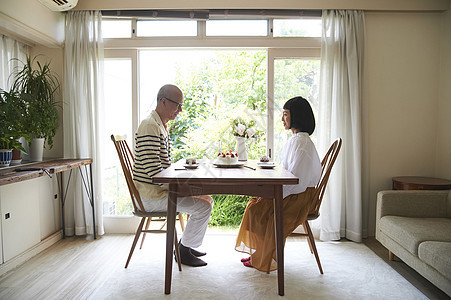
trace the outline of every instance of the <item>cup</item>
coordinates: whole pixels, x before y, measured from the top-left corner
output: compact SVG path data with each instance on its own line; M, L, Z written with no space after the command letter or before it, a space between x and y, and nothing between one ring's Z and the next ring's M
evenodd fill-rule
M194 158L187 158L186 160L186 164L191 166L196 164L196 159Z

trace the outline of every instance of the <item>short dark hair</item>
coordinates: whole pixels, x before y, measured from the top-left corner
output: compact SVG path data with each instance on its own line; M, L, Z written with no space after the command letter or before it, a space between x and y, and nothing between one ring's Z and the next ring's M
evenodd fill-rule
M307 100L300 96L289 99L284 105L282 109L286 109L290 111L290 129L292 128L300 130L301 132L305 132L310 135L314 132L315 128L315 118L310 104Z

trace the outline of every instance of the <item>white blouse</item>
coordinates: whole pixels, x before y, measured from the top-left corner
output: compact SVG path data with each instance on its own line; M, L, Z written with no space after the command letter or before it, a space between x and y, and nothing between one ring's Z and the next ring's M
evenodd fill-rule
M299 178L299 184L295 185L283 185L283 196L284 198L292 194L298 194L304 192L309 187L315 187L320 180L321 170L321 163L315 147L308 134L304 132L299 132L290 137L282 150L281 161L282 166L293 174Z

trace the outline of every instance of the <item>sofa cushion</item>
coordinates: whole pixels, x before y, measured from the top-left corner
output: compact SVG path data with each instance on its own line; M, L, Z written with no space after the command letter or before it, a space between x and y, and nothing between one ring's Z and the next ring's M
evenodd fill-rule
M418 257L424 262L434 268L443 275L447 278L451 279L451 242L445 242L428 241L420 243L418 250Z
M407 250L413 254L418 256L418 247L421 242L430 241L451 242L451 219L445 218L415 218L395 216L383 216L379 222L379 228L382 232L405 248Z

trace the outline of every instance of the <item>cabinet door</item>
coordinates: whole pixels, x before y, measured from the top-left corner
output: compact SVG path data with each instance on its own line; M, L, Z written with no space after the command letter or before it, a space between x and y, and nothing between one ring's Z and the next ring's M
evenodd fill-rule
M61 214L60 209L60 201L58 195L58 187L56 177L55 175L52 179L46 176L39 178L41 182L39 186L40 187L39 204L40 208L39 212L40 220L40 236L41 240L61 229L61 225L60 218Z
M5 262L40 242L39 189L39 178L22 182L5 185L0 188L1 213L3 253L4 261Z

